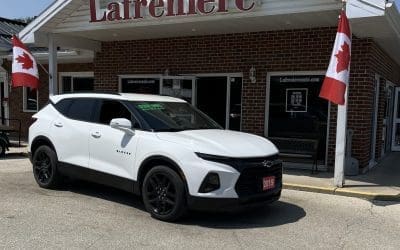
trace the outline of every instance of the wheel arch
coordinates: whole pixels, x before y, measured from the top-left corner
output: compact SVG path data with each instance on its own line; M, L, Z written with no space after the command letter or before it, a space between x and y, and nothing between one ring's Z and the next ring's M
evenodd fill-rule
M168 167L177 172L184 182L187 195L189 193L187 181L186 177L183 171L179 165L173 160L168 157L161 155L154 155L156 156L151 156L145 159L140 165L137 177L138 190L139 194L141 194L143 181L146 175L152 168L156 166L163 165Z
M38 136L32 141L31 148L30 148L32 156L33 156L35 152L39 147L44 145L48 146L56 152L55 148L53 144L49 138L45 136Z

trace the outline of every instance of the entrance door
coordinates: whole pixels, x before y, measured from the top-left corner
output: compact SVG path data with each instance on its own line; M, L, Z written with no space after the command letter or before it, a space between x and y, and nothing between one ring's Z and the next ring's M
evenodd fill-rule
M160 94L162 95L166 95L175 97L183 99L190 103L194 105L196 105L196 101L194 92L195 90L195 82L196 78L192 76L164 76L161 81L161 87Z
M382 156L392 151L392 147L393 127L394 105L395 90L394 85L390 84L392 83L387 83L386 88L386 94L385 113L384 111L385 117L383 121L383 135L384 133L383 142L384 140L382 151Z
M196 85L196 105L201 111L205 113L213 119L220 125L226 129L239 131L241 130L242 104L242 76L224 76L210 77L198 77Z
M395 151L400 151L400 88L396 88L395 91L395 102L393 128L392 146L392 150Z

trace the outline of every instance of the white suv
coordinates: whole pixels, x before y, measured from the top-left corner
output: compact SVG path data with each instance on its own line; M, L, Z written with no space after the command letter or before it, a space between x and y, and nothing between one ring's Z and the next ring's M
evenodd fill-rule
M67 94L51 97L49 104L32 117L34 121L29 130L29 145L34 176L39 186L45 188L53 188L60 184L63 177L69 177L87 180L122 189L142 196L146 209L155 218L167 221L173 221L179 218L189 209L226 210L253 204L269 203L279 199L282 187L282 165L278 158L278 149L266 139L258 136L239 132L224 130L215 122L204 114L183 100L175 98L162 96L130 94Z

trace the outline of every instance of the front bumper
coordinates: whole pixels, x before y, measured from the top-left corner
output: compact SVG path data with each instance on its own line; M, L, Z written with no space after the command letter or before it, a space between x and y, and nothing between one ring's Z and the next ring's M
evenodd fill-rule
M256 195L243 198L208 198L192 196L189 196L187 202L188 202L188 206L190 210L203 211L232 211L250 208L253 207L266 205L274 202L279 200L281 193L281 188L272 193L266 194Z
M273 156L273 157L253 159L230 160L230 162L224 162L225 164L234 168L239 174L234 183L230 182L231 187L234 192L236 197L225 197L211 196L207 197L203 196L194 196L192 195L188 197L188 205L191 210L234 210L239 208L270 203L277 201L280 197L283 184L282 179L282 162L278 160L278 156ZM264 191L263 188L263 178L273 176L275 177L275 187L272 189ZM272 164L264 164L265 161L268 161Z

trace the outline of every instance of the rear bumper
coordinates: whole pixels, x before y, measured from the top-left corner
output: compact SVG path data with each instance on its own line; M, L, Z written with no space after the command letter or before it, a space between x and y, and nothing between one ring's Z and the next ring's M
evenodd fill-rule
M208 198L192 196L188 196L188 205L189 209L193 210L204 211L230 211L246 209L251 207L260 206L272 203L279 200L281 193L281 188L275 189L273 193L261 194L240 198Z

